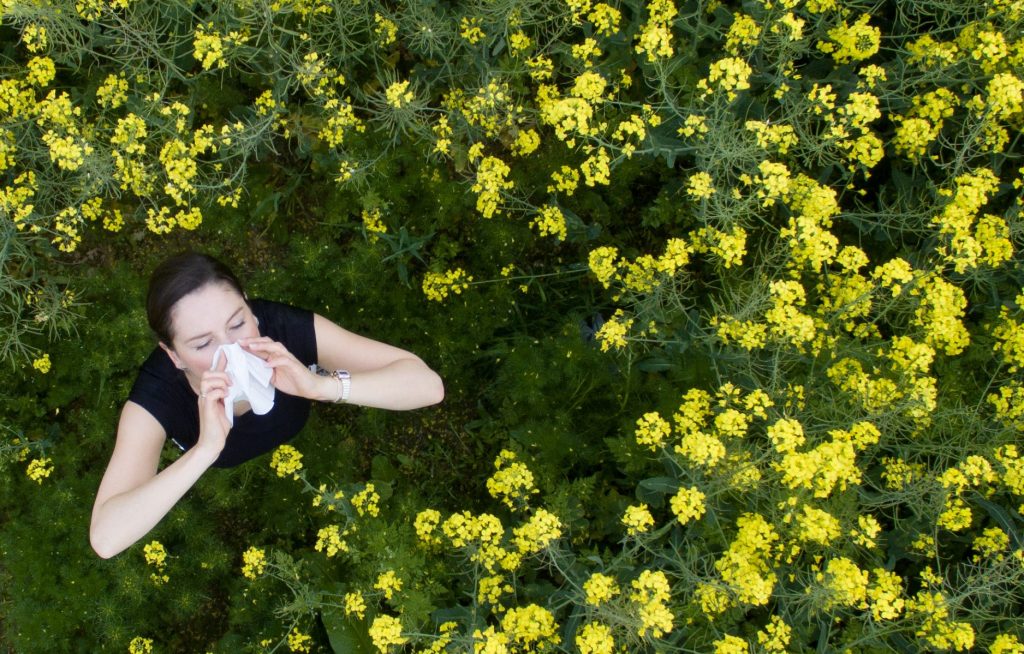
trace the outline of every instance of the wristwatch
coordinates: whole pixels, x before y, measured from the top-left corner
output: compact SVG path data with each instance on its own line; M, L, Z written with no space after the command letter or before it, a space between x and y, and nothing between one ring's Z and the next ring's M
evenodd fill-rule
M351 385L350 374L347 370L336 370L331 373L331 376L337 379L339 383L339 393L335 403L347 402L349 397Z

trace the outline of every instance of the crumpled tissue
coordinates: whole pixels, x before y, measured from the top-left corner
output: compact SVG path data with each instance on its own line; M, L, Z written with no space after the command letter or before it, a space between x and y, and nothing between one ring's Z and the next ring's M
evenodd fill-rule
M219 346L214 355L212 369L216 369L222 355L226 358L226 372L229 376L231 384L224 402L227 420L233 427L234 415L233 404L237 402L248 401L254 413L261 416L267 413L274 407L275 388L270 382L273 371L262 358L244 350L237 342Z

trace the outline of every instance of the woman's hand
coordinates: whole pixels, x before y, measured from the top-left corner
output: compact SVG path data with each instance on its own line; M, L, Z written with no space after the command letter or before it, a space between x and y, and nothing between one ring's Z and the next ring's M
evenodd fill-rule
M228 433L231 427L226 415L225 402L228 392L228 388L231 384L229 376L225 371L227 363L226 357L222 357L216 369L204 371L200 380L198 401L199 405L199 434L197 446L209 449L219 454L223 450Z
M262 358L273 371L271 382L275 388L287 394L314 400L323 400L325 379L315 374L304 365L281 343L265 337L241 339L237 342L242 348Z

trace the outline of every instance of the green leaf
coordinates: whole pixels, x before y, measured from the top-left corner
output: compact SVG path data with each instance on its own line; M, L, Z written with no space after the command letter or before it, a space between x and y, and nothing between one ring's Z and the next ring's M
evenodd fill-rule
M636 368L644 372L664 372L670 370L675 367L674 363L662 357L650 357L640 361L636 364Z
M369 637L368 627L364 620L357 621L345 614L343 610L328 607L321 612L321 618L326 631L333 651L337 654L373 654L377 651Z
M678 489L678 484L675 479L668 477L652 477L641 481L637 486L636 491L636 497L641 501L654 506L661 506L665 495L674 494Z
M398 473L388 458L383 455L378 455L373 458L371 466L373 479L389 483L393 482L397 478Z
M974 501L985 509L989 514L1007 533L1011 541L1011 546L1015 549L1024 546L1024 538L1021 533L1016 524L1012 514L1008 513L1004 508L980 496L980 494L975 494Z

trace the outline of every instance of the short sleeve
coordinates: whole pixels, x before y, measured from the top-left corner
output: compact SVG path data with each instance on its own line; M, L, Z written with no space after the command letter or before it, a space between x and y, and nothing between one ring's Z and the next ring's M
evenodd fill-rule
M254 314L258 319L260 333L282 343L299 361L308 366L317 363L317 348L314 324L314 315L311 311L268 300L255 299L250 303Z
M195 441L198 422L198 408L183 374L175 368L167 355L160 348L155 348L141 367L127 399L137 404L151 414L164 429L167 437L175 441L180 445L188 445Z

